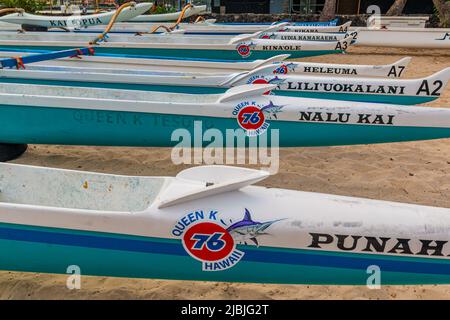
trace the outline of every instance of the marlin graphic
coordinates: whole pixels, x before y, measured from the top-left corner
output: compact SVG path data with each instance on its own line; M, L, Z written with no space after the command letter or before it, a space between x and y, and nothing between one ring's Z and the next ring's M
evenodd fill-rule
M279 88L282 83L285 83L283 82L287 79L281 79L277 77L279 76L274 76L276 77L269 80L268 81L269 84L273 84L277 85L277 88Z
M288 70L289 71L295 71L296 65L296 64L291 62L291 63L284 64L285 66Z
M283 105L278 106L273 104L272 100L268 105L267 105L261 108L261 111L269 115L269 118L272 119L272 117L276 119L278 119L277 116L278 113L282 112Z
M250 213L248 209L245 210L244 218L228 227L227 230L230 234L235 240L245 244L247 240L251 240L256 246L260 246L257 240L257 237L263 235L268 235L264 231L274 223L283 219L276 220L264 222L259 222L253 221Z
M444 40L449 39L450 41L450 33L446 33L443 37L444 38L438 38L434 40Z

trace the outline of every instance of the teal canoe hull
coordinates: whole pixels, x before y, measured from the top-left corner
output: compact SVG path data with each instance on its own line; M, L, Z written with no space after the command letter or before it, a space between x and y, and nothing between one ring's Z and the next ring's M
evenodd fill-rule
M172 135L175 129L182 129L184 134L190 138L192 145L195 137L202 140L202 135L208 129L214 128L219 130L223 137L241 130L235 118L221 118L215 117L117 111L61 108L0 105L0 142L9 143L115 146L144 146L167 147L178 145L184 138L178 138L172 142ZM380 125L335 124L294 121L275 121L267 120L270 126L266 133L258 137L258 143L264 143L263 137L270 146L275 131L279 136L279 147L294 147L348 145L434 139L450 137L450 128L420 127L408 127ZM211 142L203 142L204 147ZM249 138L245 137L247 144Z
M143 58L147 56L176 57L185 58L203 58L212 59L235 60L248 60L267 59L277 55L285 54L289 54L291 58L298 58L315 56L338 53L344 52L340 50L320 50L290 51L276 50L272 51L252 50L252 53L248 57L243 57L238 54L237 50L211 50L201 49L203 50L189 49L151 48L132 48L120 47L116 48L108 47L94 46L95 53L104 54L125 55L129 57L137 56ZM20 50L20 49L27 50L60 51L65 50L73 49L76 47L64 46L17 45L1 45L0 50L5 51L9 49Z
M370 266L377 266L381 272L381 285L390 284L450 284L450 260L440 259L337 252L244 245L238 245L238 249L245 253L242 260L231 268L222 271L210 272L202 271L201 262L194 259L187 254L180 240L175 239L148 237L74 230L0 223L0 269L4 270L64 274L72 274L73 266L78 267L81 275L190 280L265 283L366 285L371 272L367 271Z
M91 82L50 80L34 79L12 78L0 78L0 83L28 84L45 85L53 85L75 87L91 87L133 90L167 92L197 94L218 94L226 92L227 88L192 86L156 85L121 83ZM372 94L337 93L321 92L308 92L297 90L275 90L271 92L276 95L283 96L309 98L324 99L379 103L406 105L415 105L430 102L436 100L438 96L409 96Z

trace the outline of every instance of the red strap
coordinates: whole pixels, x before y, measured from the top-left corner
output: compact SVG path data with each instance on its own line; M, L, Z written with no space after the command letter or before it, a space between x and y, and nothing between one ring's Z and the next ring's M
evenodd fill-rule
M72 58L77 58L82 59L82 57L81 56L85 54L80 50L82 49L75 49L77 52L78 53L69 57ZM92 48L87 48L88 50L88 54L90 55L94 55L95 53L94 49Z
M14 57L16 60L16 68L19 69L25 69L25 65L24 65L22 57Z
M83 59L80 57L84 54L83 53L80 49L76 48L78 49L75 49L77 53L77 54L70 56L70 58L74 58Z

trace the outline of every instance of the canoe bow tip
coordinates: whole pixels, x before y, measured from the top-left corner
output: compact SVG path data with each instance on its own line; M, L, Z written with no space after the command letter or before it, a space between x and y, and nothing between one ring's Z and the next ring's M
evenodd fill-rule
M394 65L399 66L406 66L411 62L412 58L413 57L405 57L401 59L394 63Z
M450 79L450 67L447 67L433 74L426 78L427 79L430 81L437 80L441 80L443 83L442 88L445 88L447 84Z

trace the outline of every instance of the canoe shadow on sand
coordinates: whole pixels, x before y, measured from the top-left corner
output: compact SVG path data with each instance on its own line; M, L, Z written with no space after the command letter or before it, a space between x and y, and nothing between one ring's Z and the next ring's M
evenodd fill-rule
M0 144L0 162L4 162L8 161L13 160L21 156L27 149L27 144Z

